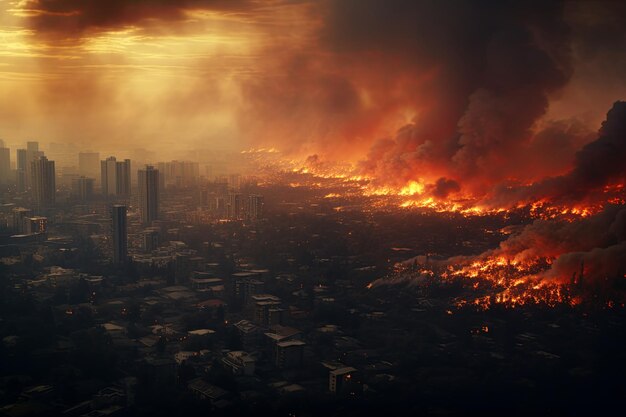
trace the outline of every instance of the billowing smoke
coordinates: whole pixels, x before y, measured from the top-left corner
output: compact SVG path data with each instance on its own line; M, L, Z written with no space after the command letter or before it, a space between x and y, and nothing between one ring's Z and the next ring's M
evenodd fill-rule
M624 20L623 6L613 3L586 5L554 2L521 6L514 2L501 2L497 5L458 3L455 9L432 2L395 2L391 4L375 1L330 2L327 8L320 44L333 60L322 67L333 74L349 74L350 91L366 92L367 104L361 98L350 101L349 118L339 117L339 121L351 120L347 125L334 120L331 125L351 128L339 132L331 127L316 134L316 140L334 150L356 137L369 148L366 157L360 164L360 172L373 177L374 184L402 186L412 180L423 180L431 185L432 195L440 199L468 196L482 198L484 205L514 206L519 204L527 184L537 184L536 188L548 187L555 178L569 174L579 190L565 195L571 184L556 186L542 195L530 193L524 202L534 202L536 197L568 201L583 198L589 188L601 187L605 178L590 182L583 161L588 161L591 149L583 146L597 138L593 133L597 126L586 125L577 118L546 119L550 104L568 91L571 80L578 80L582 56L587 61L595 37L610 38L601 48L607 65L623 66L616 51L626 43L618 24ZM399 128L396 134L373 142L363 132L376 132L373 126L408 108L413 111L412 121ZM596 24L598 10L615 12L607 26ZM309 83L310 73L298 73L298 83L318 90L320 83ZM454 181L459 185L440 193L439 177ZM597 114L606 110L605 106L593 109ZM583 27L585 35L581 36L578 27ZM580 182L576 170L583 172ZM600 62L597 53L594 66ZM338 62L343 71L337 72ZM360 148L351 142L352 149Z
M375 287L383 285L402 285L413 286L427 283L430 278L448 276L471 277L496 282L504 279L512 282L521 278L531 283L531 287L541 283L549 285L575 283L580 286L603 286L610 289L612 285L626 279L626 205L608 205L603 211L588 217L575 220L537 219L532 223L523 227L509 228L511 235L496 248L474 256L458 256L443 260L435 260L422 256L409 259L397 265L401 272L373 281L370 286Z
M546 178L528 186L520 186L505 188L498 190L490 204L523 203L528 203L536 201L545 201L569 204L584 201L592 194L602 193L603 188L608 185L624 184L626 180L626 102L616 102L610 110L599 131L597 139L586 144L575 155L573 168L568 172L559 176Z
M413 107L416 113L412 123L402 128L393 139L386 139L372 147L366 162L362 166L364 172L383 182L405 182L420 177L432 181L444 176L454 179L474 194L485 194L493 184L494 177L506 178L523 172L518 165L509 163L512 155L519 156L532 143L534 123L547 111L550 96L566 85L572 74L572 59L570 47L570 29L564 20L561 4L553 3L528 8L514 2L501 2L496 5L462 3L454 10L442 3L422 2L396 2L389 6L380 2L364 2L364 11L349 19L346 14L353 9L343 1L333 8L335 24L328 35L335 47L364 59L371 59L371 48L383 51L378 58L388 60L393 66L386 71L390 79L401 84L398 89L407 93L402 105Z
M452 193L460 191L460 185L456 181L441 177L437 180L433 189L432 194L437 197L442 199L445 198Z
M609 206L603 211L595 215L572 222L552 220L537 220L503 242L498 249L488 252L482 256L503 256L507 259L522 262L528 262L540 257L556 258L550 269L544 276L548 277L569 278L573 272L578 272L583 262L590 275L599 278L602 272L608 274L612 277L616 276L626 265L626 259L622 256L611 257L622 253L626 248L626 206Z
M359 171L374 178L374 184L400 186L417 179L434 186L440 177L459 184L433 196L440 198L462 196L491 197L497 185L527 184L563 174L572 167L576 151L591 139L585 118L571 119L590 110L592 119L626 91L623 30L626 14L621 2L459 1L452 3L424 0L331 0L311 1L145 0L128 1L26 0L14 3L37 44L46 43L40 66L72 72L66 61L80 63L71 78L81 84L74 90L53 73L45 80L52 85L36 104L46 103L66 124L60 130L66 133L74 120L72 102L90 110L91 135L112 119L126 121L120 128L130 132L132 121L142 120L141 108L149 108L168 122L166 132L199 132L196 136L208 136L226 126L239 142L254 147L275 147L294 154L360 161ZM127 30L132 39L156 45L173 34L196 36L211 33L217 39L228 38L223 49L203 56L202 49L178 54L183 48L168 50L164 58L151 49L134 56L114 43L105 45L108 55L91 54L103 46L88 44L95 36ZM147 81L173 89L129 104L128 86L119 80L133 82L131 92ZM561 104L559 97L587 97L584 109L573 110ZM186 117L190 110L207 115L222 113L210 122ZM142 59L157 56L156 60L143 67ZM59 97L69 105L58 109ZM149 122L140 128L149 136ZM115 137L114 132L104 132L103 137ZM114 117L120 107L124 115Z

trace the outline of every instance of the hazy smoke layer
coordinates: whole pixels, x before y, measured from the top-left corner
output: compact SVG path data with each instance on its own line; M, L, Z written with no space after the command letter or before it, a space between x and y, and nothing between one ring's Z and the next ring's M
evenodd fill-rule
M132 1L26 0L18 3L24 20L39 41L55 45L46 54L71 54L65 47L87 48L73 87L50 76L48 93L36 99L39 106L49 106L61 125L58 130L71 140L73 103L91 111L82 129L102 142L118 136L114 129L132 131L132 120L139 125L135 130L151 144L162 139L149 136L154 120L145 116L147 108L160 121L159 132L184 135L175 140L210 141L225 134L245 146L272 146L301 155L318 154L323 158L362 160L360 170L382 184L404 185L407 181L421 179L430 184L435 197L444 198L459 194L493 197L493 187L532 183L567 172L573 165L576 151L593 138L598 116L626 90L625 36L626 8L621 2L485 2L468 0L453 2L401 0L241 1L211 0L140 0ZM144 71L157 69L168 74L153 83L167 90L151 95L133 95L138 80L152 80L151 72L135 73L142 63L119 54L93 58L91 40L104 33L130 29L137 39L160 44L173 34L188 36L196 42L203 32L228 37L228 42L204 58L195 49L179 63L177 52L186 48L175 48ZM130 89L125 83L106 81L122 72L135 83ZM582 107L572 109L558 99L564 95ZM58 109L59 96L69 104ZM116 72L106 66L114 62ZM591 116L574 119L586 112Z

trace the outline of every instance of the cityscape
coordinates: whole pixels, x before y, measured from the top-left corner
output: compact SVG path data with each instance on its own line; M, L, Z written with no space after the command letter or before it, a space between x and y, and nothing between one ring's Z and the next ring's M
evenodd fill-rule
M0 417L211 416L409 416L520 415L579 416L620 413L626 390L626 12L623 2L454 2L353 0L123 1L26 0L0 2L0 93Z

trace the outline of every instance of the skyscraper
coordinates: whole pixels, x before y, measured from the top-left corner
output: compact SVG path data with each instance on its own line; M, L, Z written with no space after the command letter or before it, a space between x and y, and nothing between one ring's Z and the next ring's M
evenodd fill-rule
M131 192L131 173L130 160L126 159L117 163L116 168L116 191L119 196L130 196Z
M54 161L49 161L44 155L31 163L31 169L33 176L32 187L34 199L39 207L45 207L55 205L56 186L55 171L55 165Z
M229 219L236 220L241 219L242 215L242 207L243 209L242 200L242 194L232 192L228 195L228 199L226 208L227 212L227 216Z
M24 149L17 149L16 154L16 177L17 191L22 192L26 191L27 183L26 179L27 165L27 151Z
M246 206L247 215L246 217L250 220L257 220L262 218L263 214L264 204L264 200L263 196L259 195L252 195L252 194L248 196L247 208Z
M10 179L11 168L10 167L10 149L0 145L0 185L5 185L11 182Z
M81 201L88 201L92 199L93 195L94 184L95 180L92 178L87 178L81 175L81 177L74 179L72 183L72 193L74 198Z
M190 187L197 184L199 176L199 165L197 162L185 161L178 161L174 160L169 162L159 162L157 165L159 172L161 190L164 190L166 186L183 187Z
M27 142L27 147L25 151L25 177L25 187L34 187L34 173L32 169L32 162L37 161L40 157L45 156L43 152L39 150L39 146L38 142L34 141Z
M116 166L117 162L115 157L112 156L101 162L101 186L103 195L106 196L116 195Z
M123 161L117 161L115 157L112 156L101 162L101 183L103 195L112 197L116 196L125 197L129 197L131 188L130 183L130 160L126 159Z
M111 229L113 248L113 259L114 263L119 265L124 264L127 260L127 207L123 205L113 205L111 209Z
M142 223L148 225L154 220L158 219L159 201L159 171L152 166L148 165L146 168L138 171L138 179L139 205Z

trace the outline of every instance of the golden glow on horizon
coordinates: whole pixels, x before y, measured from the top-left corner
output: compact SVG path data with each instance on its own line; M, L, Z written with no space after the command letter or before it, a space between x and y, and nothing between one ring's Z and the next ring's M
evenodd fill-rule
M130 131L135 147L148 146L158 148L174 140L191 148L199 146L234 150L243 145L238 120L242 111L242 85L257 74L271 57L264 56L264 49L276 42L291 46L306 42L309 30L297 4L277 10L259 8L255 14L204 10L182 10L180 20L150 19L109 29L101 28L76 33L73 37L46 37L29 26L28 19L43 13L36 1L0 1L0 92L0 122L3 127L0 135L13 147L27 138L36 138L45 142L70 142L89 147L99 141L106 141L105 146L128 145L122 138Z
M167 152L167 144L175 143L190 149L211 147L238 151L252 147L276 148L292 157L319 154L342 161L355 162L365 160L372 144L381 139L394 138L398 129L409 124L421 125L440 104L436 85L447 69L429 62L409 59L411 67L403 60L413 51L398 51L397 60L385 58L384 46L373 46L365 51L351 49L348 33L331 34L349 27L352 17L338 28L327 2L278 0L195 2L72 1L0 0L0 92L0 135L12 146L28 138L96 147L100 143L113 148L132 142L133 147L158 147ZM426 194L425 185L433 182L432 166L419 172L414 184L399 184L392 178L393 187L388 190L372 187L371 194L399 193L408 197ZM551 116L570 117L572 112L561 112L553 105L569 95L550 98L549 108ZM427 155L429 149L412 149L408 146L403 152ZM446 132L424 131L436 141ZM380 31L369 35L386 38Z

